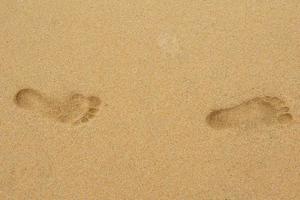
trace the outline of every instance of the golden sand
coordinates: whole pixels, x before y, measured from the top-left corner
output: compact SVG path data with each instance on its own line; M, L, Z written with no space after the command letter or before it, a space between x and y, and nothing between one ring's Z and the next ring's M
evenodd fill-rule
M274 0L182 1L149 0L141 1L105 0L0 0L0 82L1 86L0 103L0 199L7 200L216 200L300 200L300 142L299 138L300 94L300 5L298 0L278 1Z

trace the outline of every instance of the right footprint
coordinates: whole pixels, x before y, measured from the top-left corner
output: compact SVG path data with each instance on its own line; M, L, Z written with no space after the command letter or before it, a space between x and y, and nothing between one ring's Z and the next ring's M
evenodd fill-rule
M287 124L293 122L293 116L289 112L289 107L285 106L285 102L277 97L263 96L265 97L257 97L241 103L241 104L231 107L212 111L211 113L207 115L206 120L207 124L211 127L215 129L240 128L251 128L264 125L268 126L276 124Z
M78 93L74 93L70 95L63 101L59 101L56 99L48 97L37 90L28 88L17 91L15 96L14 101L17 106L26 110L40 114L42 116L53 119L56 121L64 123L68 123L73 125L77 125L88 122L90 119L94 118L99 109L101 102L100 97L92 96L86 97Z

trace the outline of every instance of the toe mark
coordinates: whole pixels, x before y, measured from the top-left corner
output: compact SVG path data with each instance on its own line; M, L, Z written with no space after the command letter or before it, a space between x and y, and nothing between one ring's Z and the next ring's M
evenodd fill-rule
M100 105L101 103L101 102L100 98L99 98L95 96L90 96L91 97L88 97L89 102L90 100L90 106L92 107L96 107Z
M278 118L278 122L282 124L285 124L291 122L293 120L293 116L289 113L285 113L287 114L280 115Z

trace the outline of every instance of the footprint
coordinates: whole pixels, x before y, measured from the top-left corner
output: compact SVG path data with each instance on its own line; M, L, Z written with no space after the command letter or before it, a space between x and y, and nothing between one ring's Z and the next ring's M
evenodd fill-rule
M94 118L99 109L101 102L99 98L94 96L86 97L81 94L75 93L70 94L64 101L59 101L55 99L48 97L37 90L27 88L25 89L20 89L15 96L14 101L17 106L24 109L38 113L45 117L53 119L59 122L72 124L77 125L88 122L90 119Z
M99 111L99 107L101 103L101 99L95 96L91 96L87 98L88 102L88 109L84 114L82 117L72 123L75 125L79 125L79 124L88 122L91 119L95 117L97 112Z
M257 97L244 102L236 106L228 108L216 110L213 111L206 117L206 121L209 126L215 129L240 128L251 128L261 126L263 125L268 126L276 124L287 124L293 122L293 116L289 112L289 107L285 107L285 102L280 99L276 97L265 96L263 97Z

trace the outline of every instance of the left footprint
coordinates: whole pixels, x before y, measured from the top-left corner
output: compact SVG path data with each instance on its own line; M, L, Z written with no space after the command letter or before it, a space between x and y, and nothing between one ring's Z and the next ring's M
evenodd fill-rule
M55 99L48 97L37 90L28 88L24 89L20 89L15 96L14 101L17 106L24 109L35 112L45 117L50 118L56 121L76 125L87 122L94 117L98 110L101 103L101 100L97 97L93 96L87 97L83 96L82 94L74 93L70 95L63 101L59 101Z

